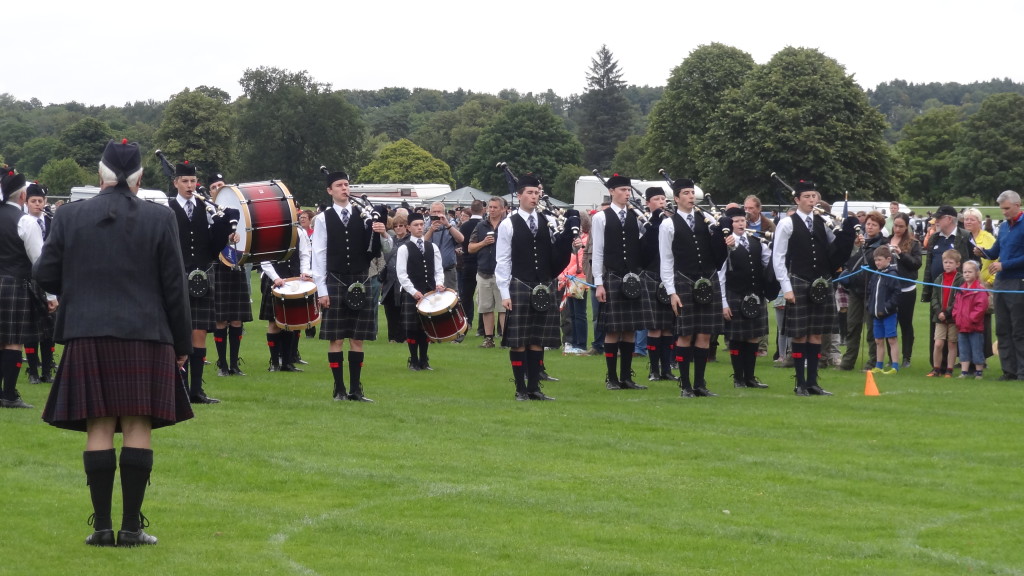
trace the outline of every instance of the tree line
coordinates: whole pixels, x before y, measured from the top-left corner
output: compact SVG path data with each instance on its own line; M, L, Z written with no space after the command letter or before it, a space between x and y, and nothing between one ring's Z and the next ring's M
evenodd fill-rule
M239 81L243 94L234 100L218 87L185 88L166 101L135 102L121 106L87 106L75 102L45 105L0 94L0 159L51 188L51 194L66 194L71 186L95 183L95 165L108 138L127 138L141 143L146 151L144 187L169 188L152 152L160 148L172 160L189 159L204 174L223 172L231 182L282 179L304 206L324 198L319 166L348 171L357 183L414 182L473 186L492 193L505 193L505 182L494 164L504 160L515 170L539 173L554 196L571 201L574 180L594 169L656 180L662 168L675 177L692 177L717 198L737 198L754 193L770 204L783 197L768 176L773 171L790 180L812 176L830 200L847 191L858 199L899 199L908 204L971 203L996 195L1005 188L1021 189L1024 174L1024 86L1005 79L971 84L911 84L895 79L865 92L839 62L814 49L786 47L762 65L737 48L715 43L696 48L670 73L665 87L631 86L610 50L602 45L584 72L588 84L584 94L522 93L511 87L496 94L394 87L377 90L341 90L299 72L267 67L246 70Z

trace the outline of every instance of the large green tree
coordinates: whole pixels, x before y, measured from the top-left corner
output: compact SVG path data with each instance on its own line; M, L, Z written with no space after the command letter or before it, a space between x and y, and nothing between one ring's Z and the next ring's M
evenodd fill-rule
M59 135L59 139L71 158L80 166L89 166L97 164L108 141L114 136L113 132L106 123L91 117L85 117L64 129Z
M489 95L475 95L454 111L444 111L436 113L410 136L411 140L450 166L453 172L457 173L468 157L482 130L493 120L495 115L508 103Z
M676 178L689 177L700 181L697 158L697 145L705 137L709 125L727 94L740 88L748 75L756 66L751 56L742 50L718 43L698 46L679 66L673 70L661 99L653 107L642 149L643 155L638 162L638 168L650 178L663 168Z
M617 145L633 133L635 112L625 94L626 83L622 79L623 73L613 55L606 45L602 45L591 65L586 76L588 89L581 97L577 116L579 141L583 145L585 165L604 170L610 167Z
M37 180L48 188L51 195L68 195L73 186L98 185L99 179L97 171L100 156L96 157L94 168L90 169L80 166L73 158L66 158L50 160L41 168Z
M903 169L902 184L905 195L904 200L927 205L943 204L952 197L950 177L950 159L962 132L963 111L959 106L946 106L932 109L917 117L904 126L895 148Z
M447 184L454 187L455 183L449 166L409 140L403 139L382 148L377 157L359 171L358 183L428 183Z
M275 68L247 69L240 81L244 95L237 118L237 138L240 164L238 179L261 180L273 178L282 180L303 205L310 205L322 200L325 187L318 167L325 165L332 170L349 169L355 164L365 136L365 130L357 109L340 94L332 92L330 85L317 82L304 71L292 72Z
M188 160L197 167L203 180L205 176L216 172L227 171L232 165L233 153L230 110L223 98L209 95L216 89L202 87L193 91L188 88L172 97L155 136L159 146L171 161ZM228 174L228 180L238 181Z
M963 126L962 136L950 159L951 168L950 179L953 192L958 196L970 196L992 200L1002 191L1008 189L1021 190L1024 186L1024 96L1014 93L995 94L984 100L979 111L968 117Z
M466 164L460 173L459 180L491 193L505 194L507 190L502 172L495 168L497 163L505 161L517 173L532 172L538 174L550 185L561 167L568 164L578 165L582 163L582 147L577 139L565 129L563 122L555 116L547 106L524 102L517 102L502 109L491 124L482 131Z
M882 136L887 124L882 115L869 104L865 94L840 64L815 49L787 47L775 55L767 64L752 71L741 88L728 94L711 121L707 133L698 146L698 167L702 187L720 200L741 198L748 194L767 195L774 187L769 175L774 171L788 178L809 177L815 180L826 199L835 200L846 190L861 198L892 198L893 170L892 153Z

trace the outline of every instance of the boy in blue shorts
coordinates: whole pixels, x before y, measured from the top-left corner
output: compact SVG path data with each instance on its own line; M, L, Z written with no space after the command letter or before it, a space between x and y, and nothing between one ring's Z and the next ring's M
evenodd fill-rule
M868 284L867 307L873 317L873 329L876 347L876 367L872 369L872 373L895 374L899 367L899 351L897 333L897 322L898 302L901 292L901 281L898 276L896 264L893 264L891 251L888 245L882 245L874 250L874 263L878 271L887 276L872 274ZM888 343L892 368L884 369L887 341Z

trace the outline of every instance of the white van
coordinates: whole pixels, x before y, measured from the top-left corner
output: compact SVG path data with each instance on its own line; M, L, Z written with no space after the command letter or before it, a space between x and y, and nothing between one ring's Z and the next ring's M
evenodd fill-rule
M890 201L850 201L848 211L850 215L855 215L860 211L869 212L874 210L879 212L888 219L890 217L889 210ZM832 205L831 215L841 218L844 210L844 201L838 201ZM899 212L909 214L909 209L905 204L899 203Z
M609 191L597 176L581 176L575 182L573 207L577 209L595 209L605 202L610 202ZM648 187L661 187L665 192L667 197L671 200L673 196L670 184L665 179L652 181L632 179L630 184L644 195ZM698 203L703 200L704 194L700 187L695 185L695 195Z
M96 196L99 192L101 188L94 186L81 186L72 188L70 193L69 202L88 199ZM137 196L141 199L163 205L168 207L168 197L166 193L160 190L144 189L139 189Z
M438 196L452 192L451 186L444 184L401 184L350 184L350 194L357 197L366 196L368 201L374 205L383 204L398 206L404 201L413 206L428 205L432 199Z

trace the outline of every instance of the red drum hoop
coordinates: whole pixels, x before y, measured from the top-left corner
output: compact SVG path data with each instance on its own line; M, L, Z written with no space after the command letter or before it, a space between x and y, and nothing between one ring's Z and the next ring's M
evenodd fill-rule
M274 311L275 323L281 328L287 330L300 330L315 326L321 322L320 309L317 297L317 288L315 283L297 278L285 279L284 285L272 288L272 296L274 300Z
M422 327L429 339L435 342L451 342L467 332L468 324L464 311L456 293L452 291L439 292L433 291L425 294L423 299L416 305Z
M223 186L213 200L222 208L233 208L239 210L240 216L236 232L240 238L238 243L224 247L219 258L225 265L237 267L247 263L259 263L265 261L280 261L289 259L298 245L298 225L295 201L283 181L265 181Z

